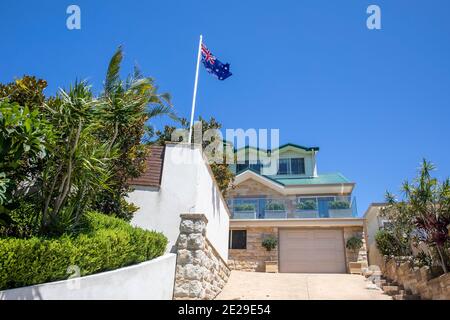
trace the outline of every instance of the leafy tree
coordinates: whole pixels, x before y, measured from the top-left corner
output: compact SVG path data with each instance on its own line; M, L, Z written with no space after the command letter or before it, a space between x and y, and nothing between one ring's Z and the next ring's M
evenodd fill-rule
M15 103L10 103L5 97L0 103L0 160L0 202L0 225L5 225L12 222L10 218L10 211L16 207L19 200L25 197L32 191L32 187L35 182L42 167L42 160L47 157L49 146L53 138L53 127L41 117L38 110L31 111L27 106L23 107Z
M448 178L440 184L436 178L431 177L431 171L435 169L434 165L424 159L421 166L418 176L412 183L404 182L402 189L404 195L404 199L400 201L396 200L394 195L387 193L386 198L388 205L381 213L390 220L392 224L392 229L395 237L400 238L409 238L416 242L422 241L437 251L437 260L442 267L444 272L448 272L448 259L446 248L449 243L449 238L447 226L450 224L450 179Z
M14 82L5 85L0 83L0 99L4 100L6 99L12 103L16 103L21 106L28 106L29 108L42 106L45 100L45 96L43 92L47 86L47 82L42 79L36 79L36 77L26 75L19 79Z
M219 155L220 161L210 161L210 166L221 193L225 195L227 191L232 185L234 181L234 175L229 168L225 158L227 153L224 151L223 155ZM165 143L172 140L172 134L178 129L174 126L165 125L164 130L159 130L153 133L151 137L154 138L150 143L160 145L165 145ZM215 129L219 130L221 128L221 124L215 120L212 116L208 122L199 115L198 122L201 126L202 137L204 137L206 132L211 129ZM215 141L218 137L211 136L211 139L202 139L202 145L203 151L211 143ZM181 129L189 130L189 123L185 118L180 119ZM207 154L207 157L212 158L216 158L217 155L213 153ZM225 145L223 141L219 142L224 144L224 148L230 147L229 145ZM183 137L180 135L178 142L182 141ZM194 136L198 130L194 130L193 135Z
M376 233L375 238L376 245L382 255L390 257L403 257L408 256L412 254L410 241L409 236L395 236L391 228L387 228L389 229L384 229L380 230Z
M0 222L3 234L13 235L32 234L34 228L11 228L12 220L30 222L29 215L35 213L42 234L53 235L76 231L86 210L93 207L107 213L129 219L136 208L124 200L129 190L128 180L141 174L145 168L145 161L150 148L141 142L147 131L146 122L158 116L167 115L175 119L168 94L159 94L152 78L144 78L137 69L124 81L118 76L123 55L120 47L111 60L106 77L104 91L99 97L95 97L86 82L77 82L67 90L60 90L55 97L45 98L43 91L48 84L43 80L28 76L5 85L0 85Z

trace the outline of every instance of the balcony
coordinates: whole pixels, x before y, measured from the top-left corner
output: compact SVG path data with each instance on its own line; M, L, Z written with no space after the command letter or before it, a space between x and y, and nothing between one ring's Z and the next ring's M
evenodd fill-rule
M296 219L319 218L349 218L357 216L356 199L348 196L337 196L335 197L305 197L283 198L234 198L228 200L228 205L232 213L232 219Z

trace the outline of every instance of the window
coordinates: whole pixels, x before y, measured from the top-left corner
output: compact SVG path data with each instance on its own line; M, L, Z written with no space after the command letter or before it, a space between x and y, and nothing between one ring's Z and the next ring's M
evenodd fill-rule
M246 230L230 230L229 235L229 249L246 249L246 243L247 237Z
M279 159L278 166L278 170L277 174L279 175L296 174L305 174L305 167L304 158L287 158L283 159Z
M253 160L251 164L247 159L245 162L246 163L238 163L236 167L236 172L238 173L245 170L249 168L259 173L261 172L261 169L262 165L260 161L257 161L256 164Z
M277 174L279 175L288 174L289 172L289 159L279 159L278 167L278 171Z
M304 158L291 158L291 174L305 174L305 171Z

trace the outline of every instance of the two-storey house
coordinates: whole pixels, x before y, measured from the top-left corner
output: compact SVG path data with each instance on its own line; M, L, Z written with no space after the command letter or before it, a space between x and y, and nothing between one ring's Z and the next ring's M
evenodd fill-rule
M229 264L232 269L252 271L265 271L266 261L277 262L279 272L305 272L344 273L348 271L348 263L366 258L364 254L352 252L346 249L346 240L353 236L363 237L363 219L357 217L356 205L352 195L355 184L339 173L319 174L316 159L319 147L305 147L293 144L286 144L275 150L260 150L250 147L243 148L235 151L241 161L230 167L236 174L234 187L227 192L227 201L232 214L230 222L229 251ZM267 238L277 239L277 247L269 252L261 243ZM264 154L265 161L260 160Z

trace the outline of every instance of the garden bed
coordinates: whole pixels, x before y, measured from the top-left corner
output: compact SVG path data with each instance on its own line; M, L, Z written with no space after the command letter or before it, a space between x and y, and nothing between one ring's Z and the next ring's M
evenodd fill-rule
M86 215L86 224L82 231L74 235L65 235L55 238L48 238L34 237L26 239L10 238L0 238L0 290L1 290L67 279L70 276L74 276L79 270L79 276L83 276L120 268L153 259L164 254L168 240L163 234L134 227L120 219L93 212Z

